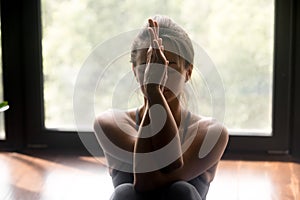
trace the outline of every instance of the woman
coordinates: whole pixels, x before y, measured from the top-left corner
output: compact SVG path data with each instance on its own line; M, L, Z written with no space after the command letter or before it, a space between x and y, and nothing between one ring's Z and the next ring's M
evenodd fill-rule
M103 149L108 162L115 189L111 199L205 199L208 191L209 185L215 174L217 165L223 153L228 141L228 134L226 129L215 121L209 118L196 115L185 109L182 103L184 86L191 78L193 67L194 50L190 39L185 31L168 17L162 16L156 16L148 20L147 24L137 36L133 43L131 53L132 68L135 76L140 85L144 98L144 103L140 108L123 112L108 111L99 115L96 119L94 124L96 135ZM133 156L126 158L115 152L119 148ZM110 148L114 145L118 148Z

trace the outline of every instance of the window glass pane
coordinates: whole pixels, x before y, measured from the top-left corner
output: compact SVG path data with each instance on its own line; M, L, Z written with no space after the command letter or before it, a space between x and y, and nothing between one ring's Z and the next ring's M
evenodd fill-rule
M0 24L0 102L4 101L3 100L3 89L2 72L2 47L1 40L2 42L1 37L1 21ZM4 113L2 112L0 112L0 140L4 140L5 138L5 134L4 117Z
M187 30L192 40L203 48L213 61L223 81L225 92L226 111L224 123L230 129L232 134L247 134L253 132L257 135L271 135L272 123L272 92L273 60L274 20L274 0L256 0L250 1L236 0L232 1L220 0L203 1L189 0L159 0L139 1L131 0L123 1L111 0L107 1L85 0L42 0L43 44L44 101L45 111L45 122L46 128L75 129L73 114L73 104L72 100L75 80L80 68L91 51L99 44L121 33L140 28L148 17L157 13L167 15L172 18ZM131 68L129 54L120 56L115 60L109 76L114 78L104 80L105 91L101 91L101 95L96 95L96 112L100 112L111 107L111 97L115 81ZM211 115L212 109L209 91L205 85L205 80L196 74L193 78L193 84L200 88L202 101L199 105L202 115ZM128 104L135 107L138 100Z

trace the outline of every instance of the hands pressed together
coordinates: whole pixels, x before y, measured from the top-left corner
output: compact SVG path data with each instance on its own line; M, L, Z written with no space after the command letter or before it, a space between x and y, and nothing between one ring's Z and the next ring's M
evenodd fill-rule
M163 92L164 87L166 83L167 77L167 70L168 64L169 62L165 56L164 51L164 47L162 44L162 38L159 37L159 27L156 21L149 19L148 21L149 25L148 29L150 37L150 46L147 52L147 59L145 72L144 77L144 85L146 94L149 98L149 95L153 92Z

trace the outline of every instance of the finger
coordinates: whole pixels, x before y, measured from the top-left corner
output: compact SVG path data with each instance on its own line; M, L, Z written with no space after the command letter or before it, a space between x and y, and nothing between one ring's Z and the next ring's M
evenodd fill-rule
M157 40L159 44L159 46L162 46L162 38L158 38Z
M154 22L151 18L149 19L148 20L149 27L153 27L154 28L155 27Z
M154 48L159 50L161 45L159 44L158 40L154 39L153 42L153 46Z
M154 36L156 36L153 38L158 39L159 38L159 34L158 25L157 21L154 20L150 18L149 20L148 18L149 27L153 28L154 32Z
M163 54L164 56L164 46L159 43L159 41L155 40L153 41L153 45L156 51L159 51L159 54Z
M157 40L159 37L159 27L157 21L154 21L155 32L157 36Z
M155 46L155 51L156 55L158 55L160 60L163 61L164 64L168 64L168 61L165 56L161 48L157 48L160 47L158 42L157 40L153 40L155 41L153 42ZM163 45L162 48L164 48Z
M154 31L152 27L148 27L148 29L150 37L150 47L151 45L154 49L155 47L154 40L156 40Z
M160 59L161 61L160 51L157 40L154 39L152 43L153 43L152 46L153 44L153 49L151 58L153 62L159 62Z

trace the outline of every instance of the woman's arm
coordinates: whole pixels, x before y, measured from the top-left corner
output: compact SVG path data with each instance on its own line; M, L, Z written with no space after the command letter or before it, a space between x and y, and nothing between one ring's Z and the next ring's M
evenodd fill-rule
M134 153L134 170L135 180L134 184L136 189L140 191L149 190L161 187L169 183L160 180L164 174L160 170L161 168L166 167L164 163L165 160L168 160L170 155L174 158L174 162L170 163L167 167L169 172L170 172L179 168L183 165L182 155L180 142L177 125L165 99L163 95L160 91L156 91L151 94L148 102L150 107L159 105L164 110L165 114L159 115L159 111L152 109L147 109L142 120L137 140L135 146ZM153 131L161 119L159 117L165 115L165 121L160 131L151 137L149 131ZM165 149L162 154L155 154L154 151L161 149L161 147ZM149 129L142 129L145 125L149 127ZM164 148L169 144L169 149ZM153 170L150 171L149 172L149 168L152 168ZM138 152L139 156L136 156ZM153 156L149 155L153 154Z
M156 23L149 19L150 26L149 30L151 37L152 44L148 52L148 58L145 76L145 85L144 87L147 99L147 105L140 126L137 139L134 150L134 171L135 179L134 184L137 190L146 190L153 187L145 186L146 182L153 182L153 179L157 179L161 175L160 168L165 167L163 162L168 159L167 156L171 155L175 157L174 161L167 166L167 171L171 171L181 167L183 164L181 148L177 125L169 106L162 92L162 88L167 75L167 70L168 62L165 57L162 48L161 40L158 36L158 27ZM166 149L163 154L157 155L153 152L162 148ZM160 181L156 181L155 187L160 187ZM164 148L168 145L168 149Z
M135 175L135 189L138 191L148 191L160 188L168 185L173 182L181 180L188 181L197 177L205 172L219 162L223 154L227 144L228 140L228 133L226 129L221 125L212 121L209 120L205 121L198 121L198 128L195 132L194 136L189 139L188 143L188 147L182 156L183 160L183 166L169 173L163 173L160 171L155 171L147 173ZM211 146L210 150L204 156L201 152L203 146ZM205 139L207 136L215 139L216 143L207 144Z

